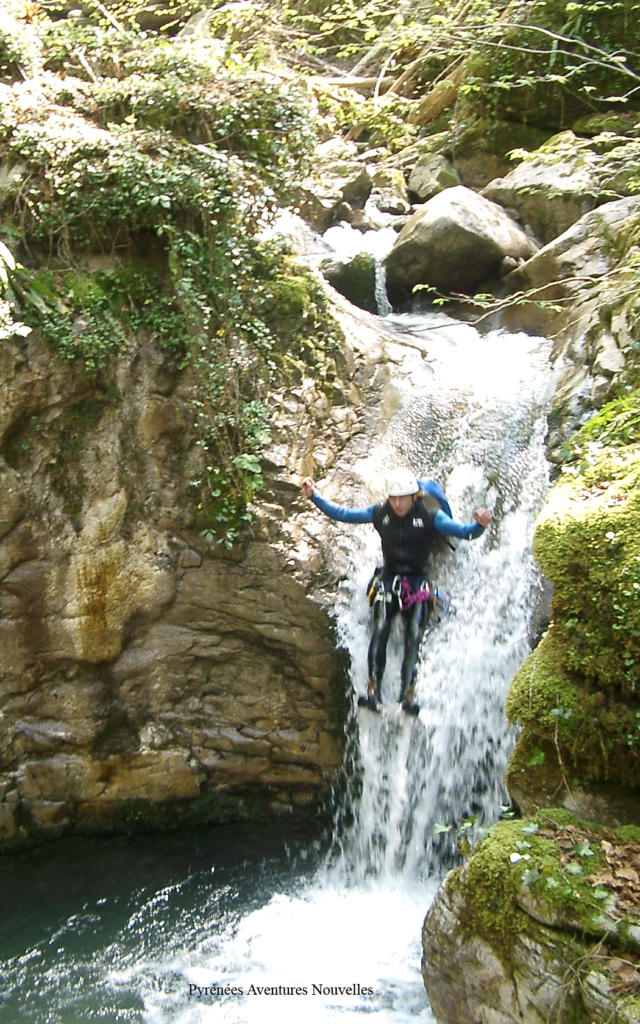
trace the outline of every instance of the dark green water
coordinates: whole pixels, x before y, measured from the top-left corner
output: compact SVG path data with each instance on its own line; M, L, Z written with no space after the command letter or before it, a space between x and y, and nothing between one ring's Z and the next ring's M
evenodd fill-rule
M2 861L2 922L0 930L0 1021L4 1024L75 1024L87 1021L120 1022L153 1019L144 1008L154 984L171 990L171 957L184 956L185 943L191 951L233 932L238 918L267 903L275 891L291 891L302 884L314 866L314 839L307 831L277 828L232 827L139 837L66 840ZM188 995L188 985L178 969L174 984Z

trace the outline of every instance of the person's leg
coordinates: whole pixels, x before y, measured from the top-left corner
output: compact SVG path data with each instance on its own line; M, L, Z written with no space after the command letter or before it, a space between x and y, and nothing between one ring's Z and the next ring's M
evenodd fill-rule
M372 697L378 704L381 699L381 682L385 671L387 646L393 619L398 609L398 603L395 596L385 595L374 602L372 612L372 629L368 652L368 670L369 674L368 697Z
M403 613L405 632L403 661L401 671L401 687L399 701L413 706L413 702L420 649L430 614L430 606L428 601L418 601L408 611Z

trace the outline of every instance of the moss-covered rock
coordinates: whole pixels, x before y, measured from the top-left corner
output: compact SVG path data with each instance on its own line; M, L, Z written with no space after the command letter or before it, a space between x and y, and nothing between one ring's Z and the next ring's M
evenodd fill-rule
M375 259L370 253L360 253L347 263L333 263L326 265L323 269L328 282L354 304L373 313L377 312L375 292L376 272Z
M501 822L477 848L463 867L448 875L426 919L423 931L423 974L436 1018L454 1024L483 1019L532 1024L590 1024L594 1020L637 1021L635 962L640 946L640 833L636 830L611 830L592 824L587 826L562 810L548 810L531 819ZM628 975L620 974L623 962L631 967Z
M534 551L543 571L554 584L553 618L559 644L565 651L563 660L566 668L605 691L631 699L637 698L640 681L640 546L638 538L640 522L640 443L605 446L602 440L597 440L585 450L585 459L564 473L552 490L536 530ZM625 431L630 407L638 417L638 394L634 398L616 403L614 410L601 414L600 421L611 414L610 429L615 430L613 416Z
M640 760L640 600L640 394L636 392L607 406L582 429L571 446L571 460L552 489L535 531L534 550L543 572L554 585L551 628L514 678L506 705L510 719L523 724L523 731L509 769L509 784L528 807L536 790L538 805L555 794L556 799L570 798L571 789L616 784L637 795ZM640 796L630 806L640 807Z

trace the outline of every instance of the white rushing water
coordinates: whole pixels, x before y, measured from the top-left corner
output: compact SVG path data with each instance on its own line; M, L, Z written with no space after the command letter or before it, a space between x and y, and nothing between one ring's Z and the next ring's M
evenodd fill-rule
M419 880L449 865L459 839L471 837L499 816L506 794L502 783L513 739L503 711L507 687L529 649L531 619L540 584L531 552L533 522L548 484L544 448L546 414L552 385L546 340L496 333L481 339L472 328L437 317L404 317L390 318L397 328L430 335L429 364L421 378L403 382L401 404L376 446L354 470L375 491L392 465L407 464L420 476L432 476L444 486L456 519L469 523L475 507L485 505L494 511L494 522L479 541L455 541L455 551L436 557L432 581L453 600L455 614L443 615L425 639L416 697L422 708L418 721L409 724L398 705L400 641L383 680L383 699L391 705L380 718L360 712L353 745L350 781L354 813L352 824L337 831L335 865L347 880L398 874ZM352 657L355 690L366 691L367 606L364 594L378 548L372 527L358 538L353 577L346 583L339 610L341 636Z
M369 1021L403 1023L431 1020L420 972L422 923L440 877L456 856L456 842L499 818L506 796L502 781L513 739L502 709L509 682L527 653L538 579L531 554L532 525L548 484L543 445L551 384L546 341L498 333L482 338L473 330L441 316L389 318L387 327L429 337L429 359L415 361L416 370L399 378L397 410L353 472L376 499L385 472L398 461L443 484L458 520L471 521L473 509L482 503L494 510L495 520L480 540L460 542L437 563L434 582L452 597L457 613L445 616L426 636L417 690L421 715L408 718L397 706L400 638L394 635L382 693L389 706L381 715L355 711L331 853L321 870L297 892L283 892L222 926L213 923L167 957L114 972L109 984L142 987L146 1022L254 1024L272 1016L282 1022L351 1022L365 1013ZM338 542L351 552L351 570L337 602L338 631L351 656L354 696L365 689L368 634L367 581L378 558L378 540L371 526L336 526Z

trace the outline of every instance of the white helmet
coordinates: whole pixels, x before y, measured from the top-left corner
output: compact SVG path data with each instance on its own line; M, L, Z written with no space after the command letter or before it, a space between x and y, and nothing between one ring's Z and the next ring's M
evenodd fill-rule
M387 483L387 492L389 496L401 496L412 495L419 491L419 485L417 479L410 470L401 468L395 470L389 475Z

